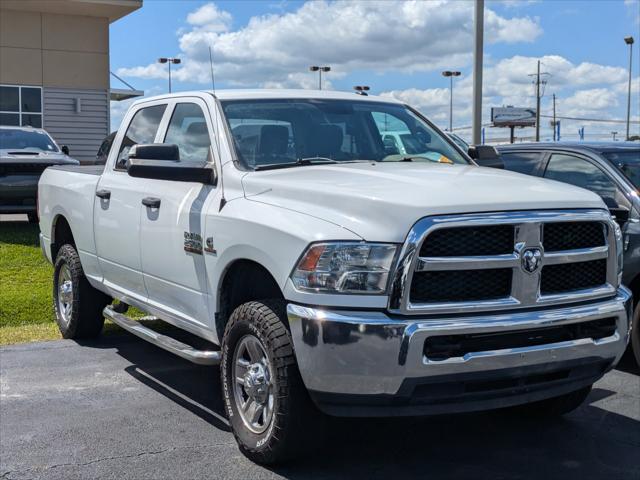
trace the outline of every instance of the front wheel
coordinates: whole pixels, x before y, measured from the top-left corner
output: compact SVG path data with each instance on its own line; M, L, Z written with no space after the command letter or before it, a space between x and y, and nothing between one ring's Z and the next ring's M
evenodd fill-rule
M280 300L268 300L261 302L248 302L238 307L233 313L225 329L222 346L221 378L226 411L233 433L242 453L254 462L265 464L274 464L294 456L303 445L309 445L313 435L310 430L320 414L313 407L299 373L294 355L291 337L285 323L285 303Z

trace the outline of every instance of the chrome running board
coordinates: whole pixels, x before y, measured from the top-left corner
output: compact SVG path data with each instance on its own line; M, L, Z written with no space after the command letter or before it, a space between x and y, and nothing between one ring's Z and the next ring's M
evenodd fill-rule
M115 312L111 306L106 306L103 311L103 315L108 319L134 335L191 362L201 365L218 365L221 360L221 352L213 350L198 350L193 347L168 336L159 333L128 317L123 314Z

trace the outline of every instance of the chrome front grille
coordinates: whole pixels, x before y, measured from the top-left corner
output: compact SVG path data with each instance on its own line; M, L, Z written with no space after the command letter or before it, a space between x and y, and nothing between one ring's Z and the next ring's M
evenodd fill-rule
M601 210L575 210L571 211L511 212L429 217L416 223L409 234L402 251L392 284L389 307L392 312L403 314L458 313L466 311L487 311L570 303L609 296L616 292L617 278L615 227L608 212Z

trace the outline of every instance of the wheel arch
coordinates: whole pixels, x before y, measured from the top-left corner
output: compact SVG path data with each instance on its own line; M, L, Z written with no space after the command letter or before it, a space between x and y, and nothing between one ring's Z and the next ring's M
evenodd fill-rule
M217 300L215 320L216 333L221 341L227 323L231 314L239 305L251 301L273 298L284 299L283 292L271 271L258 261L247 258L236 258L227 264L220 278L218 285L216 298Z
M51 257L54 262L60 248L67 243L71 244L75 246L75 239L69 222L64 214L57 214L52 221L51 232Z

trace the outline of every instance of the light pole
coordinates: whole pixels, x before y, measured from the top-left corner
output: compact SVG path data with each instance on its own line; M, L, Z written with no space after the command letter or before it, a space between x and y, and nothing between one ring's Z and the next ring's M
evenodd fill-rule
M452 132L452 120L453 98L453 78L461 75L461 72L457 71L447 71L449 70L441 72L444 77L449 77L450 81L450 100L449 131Z
M481 141L482 119L482 86L483 82L482 78L483 68L483 47L484 25L484 0L475 0L474 9L474 58L473 81L473 98L472 121L472 143L478 145Z
M158 62L162 64L168 63L169 71L169 92L170 94L172 90L171 75L171 65L174 64L180 64L181 62L182 61L178 58L166 57L162 57L158 59Z
M628 89L627 110L626 133L626 140L629 141L630 135L630 120L631 98L631 93L632 71L632 47L635 39L631 36L624 38L625 43L629 45L629 72Z
M322 72L327 72L331 71L331 67L329 66L310 66L309 69L310 71L315 72L317 71L319 74L319 90L322 90Z
M615 141L616 141L616 135L620 132L614 131L611 132L612 136L612 140Z

